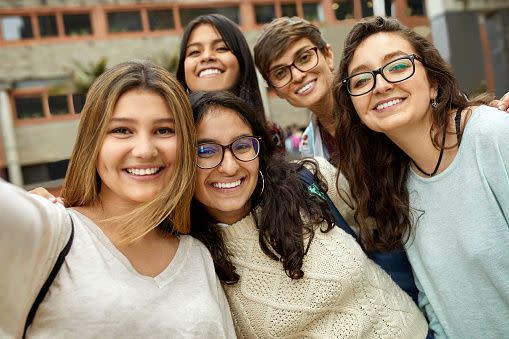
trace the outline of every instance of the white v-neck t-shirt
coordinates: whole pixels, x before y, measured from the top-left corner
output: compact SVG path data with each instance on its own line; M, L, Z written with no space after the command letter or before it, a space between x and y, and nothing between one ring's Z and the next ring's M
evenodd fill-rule
M143 276L136 271L128 260L112 243L94 222L77 211L57 205L0 181L0 298L0 338L20 338L28 311L70 234L70 214L73 220L75 232L72 247L46 297L40 305L33 322L26 333L29 338L233 338L235 334L227 301L214 269L210 254L203 244L190 236L180 236L179 246L174 258L165 270L155 277Z

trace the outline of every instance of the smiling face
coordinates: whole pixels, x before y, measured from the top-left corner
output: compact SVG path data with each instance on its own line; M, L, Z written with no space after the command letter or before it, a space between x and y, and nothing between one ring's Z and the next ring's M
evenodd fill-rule
M135 206L155 198L171 180L177 160L177 137L175 133L175 123L173 114L164 100L159 94L149 91L134 89L123 94L116 103L97 161L97 170L102 182L99 195L103 204L113 204L126 207Z
M225 150L223 161L217 167L210 169L198 169L195 197L217 221L231 224L241 219L249 213L251 206L251 197L256 187L258 179L259 159L257 158L247 162L243 162L235 158L229 150ZM230 109L222 107L212 107L203 116L197 127L197 137L198 143L213 142L223 145L228 145L241 136L252 136L253 131L247 123L240 117L238 113Z
M278 96L286 100L292 105L296 107L305 107L315 112L322 110L321 104L329 101L327 97L332 97L331 87L333 78L332 69L333 71L333 56L331 48L327 45L325 54L320 48L318 51L318 64L313 68L304 72L300 71L294 67L291 67L292 79L286 86L274 89ZM269 73L273 70L281 66L289 65L304 52L315 46L308 38L301 38L291 45L291 46L282 56L271 63L269 69Z
M221 36L213 26L209 24L202 24L195 27L189 37L188 43L186 48L184 64L185 80L188 87L191 91L200 91L229 90L235 87L238 81L240 74L240 68L239 63L236 57L226 44Z
M415 73L409 78L399 83L388 83L381 75L376 75L376 86L372 91L360 96L352 96L351 99L357 113L364 124L372 130L384 133L389 136L404 133L418 126L429 126L429 119L431 112L430 100L437 96L436 86L429 84L424 65L416 59L415 64ZM397 33L384 33L375 33L367 38L358 46L348 67L348 75L366 71L372 71L400 57L415 53L410 43Z

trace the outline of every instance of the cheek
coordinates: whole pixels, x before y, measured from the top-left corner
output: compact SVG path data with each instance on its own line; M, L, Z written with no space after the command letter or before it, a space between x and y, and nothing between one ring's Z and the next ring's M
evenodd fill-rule
M205 199L206 186L205 181L206 183L207 174L204 170L198 169L196 175L196 183L195 192L194 196L199 202L203 204L205 203L204 199Z

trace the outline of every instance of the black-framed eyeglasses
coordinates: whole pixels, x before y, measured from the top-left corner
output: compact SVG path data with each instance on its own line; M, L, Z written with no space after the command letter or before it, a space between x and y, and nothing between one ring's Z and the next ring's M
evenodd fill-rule
M396 59L375 70L366 72L362 72L351 75L343 79L342 82L351 96L358 96L363 95L373 90L376 85L376 75L379 74L389 83L397 83L405 80L411 77L415 72L415 59L423 63L423 60L415 54L411 54Z
M229 149L233 156L240 161L244 162L248 162L255 159L258 155L260 150L261 137L253 136L243 136L236 139L228 145L223 145L212 142L199 143L196 148L197 150L197 166L202 169L211 169L216 167L223 162L225 149Z
M306 50L301 53L295 58L291 64L279 67L270 71L269 76L269 81L272 86L276 88L280 88L285 86L292 81L292 75L291 68L292 66L302 72L308 71L314 68L318 63L318 47L315 46Z

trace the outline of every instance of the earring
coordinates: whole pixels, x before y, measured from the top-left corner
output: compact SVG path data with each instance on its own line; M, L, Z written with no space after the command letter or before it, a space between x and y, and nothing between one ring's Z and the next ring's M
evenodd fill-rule
M431 106L434 108L432 109L437 109L438 105L438 104L435 98L434 97L431 101Z
M263 172L262 174L261 170L259 170L259 173L261 177L262 183L262 187L259 195L261 196L263 193L265 184Z

